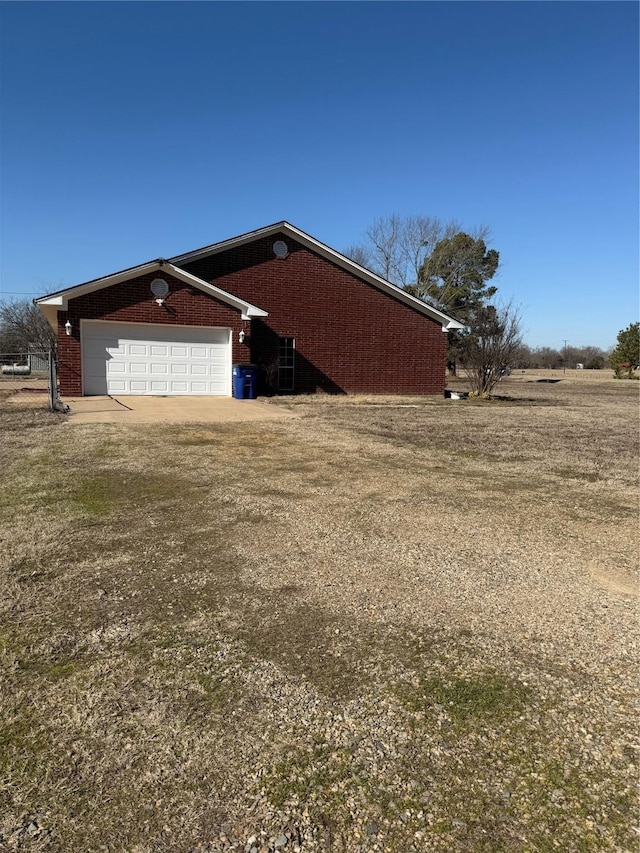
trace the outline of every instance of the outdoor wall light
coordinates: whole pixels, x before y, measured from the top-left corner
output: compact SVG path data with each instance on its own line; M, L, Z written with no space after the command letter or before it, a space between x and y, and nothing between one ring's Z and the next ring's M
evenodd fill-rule
M238 337L240 343L241 345L244 341L246 336L244 330L240 330Z
M71 336L72 332L72 325L70 321L71 320L67 320L64 327L67 336Z

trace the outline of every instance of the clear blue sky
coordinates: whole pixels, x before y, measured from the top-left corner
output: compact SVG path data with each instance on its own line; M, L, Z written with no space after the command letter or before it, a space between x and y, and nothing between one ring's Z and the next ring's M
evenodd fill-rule
M521 305L527 342L534 346L613 345L618 331L638 318L638 5L634 2L478 2L426 3L100 3L0 3L2 41L0 298L32 297L161 256L171 256L285 219L339 250L359 241L373 218L395 212L457 219L468 229L486 223L501 257L499 293Z

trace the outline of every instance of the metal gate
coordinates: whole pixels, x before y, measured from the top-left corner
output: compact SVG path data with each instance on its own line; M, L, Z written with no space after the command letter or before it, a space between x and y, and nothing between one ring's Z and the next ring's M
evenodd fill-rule
M60 401L58 391L57 364L54 351L45 352L39 351L28 351L26 352L0 353L0 398L3 402L8 399L15 401L31 399L32 402L38 402L41 398L43 406L59 411L66 408Z

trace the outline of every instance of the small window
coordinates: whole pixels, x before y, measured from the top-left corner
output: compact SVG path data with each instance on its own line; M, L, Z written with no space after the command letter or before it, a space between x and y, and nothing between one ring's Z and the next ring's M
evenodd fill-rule
M294 391L294 385L295 342L294 337L279 337L278 367L278 391Z

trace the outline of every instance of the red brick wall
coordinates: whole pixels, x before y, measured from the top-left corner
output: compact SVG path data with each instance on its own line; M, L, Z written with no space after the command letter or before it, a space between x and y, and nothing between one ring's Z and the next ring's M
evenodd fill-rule
M196 325L232 328L232 361L249 361L249 349L247 344L238 344L238 333L243 325L239 311L217 300L163 272L155 272L70 300L67 312L58 312L58 352L60 387L63 396L78 396L82 394L80 331L80 319L143 323L156 323L185 326ZM150 282L157 277L163 277L171 287L169 293L165 299L165 306L158 306L150 290ZM72 325L72 334L67 337L64 326L68 318Z
M270 313L264 321L253 321L250 341L251 361L267 366L277 355L277 336L294 336L296 345L296 391L321 389L350 392L443 394L445 385L446 355L446 336L440 325L298 244L285 235L276 235L184 266L193 274L247 300ZM291 253L283 260L273 256L272 245L276 239L284 239Z
M253 321L244 345L238 343L238 333L243 326L239 311L164 273L160 274L171 285L165 308L157 306L148 286L160 273L149 274L70 300L68 311L58 313L58 350L61 393L67 396L81 395L80 318L127 322L230 327L233 331L233 361L252 361L267 368L275 362L279 336L294 336L296 347L296 390L423 394L443 394L445 382L446 335L440 325L282 235L291 252L285 259L277 259L271 250L277 235L184 266L193 274L270 312L268 318ZM72 336L66 336L63 326L68 318L72 324Z

